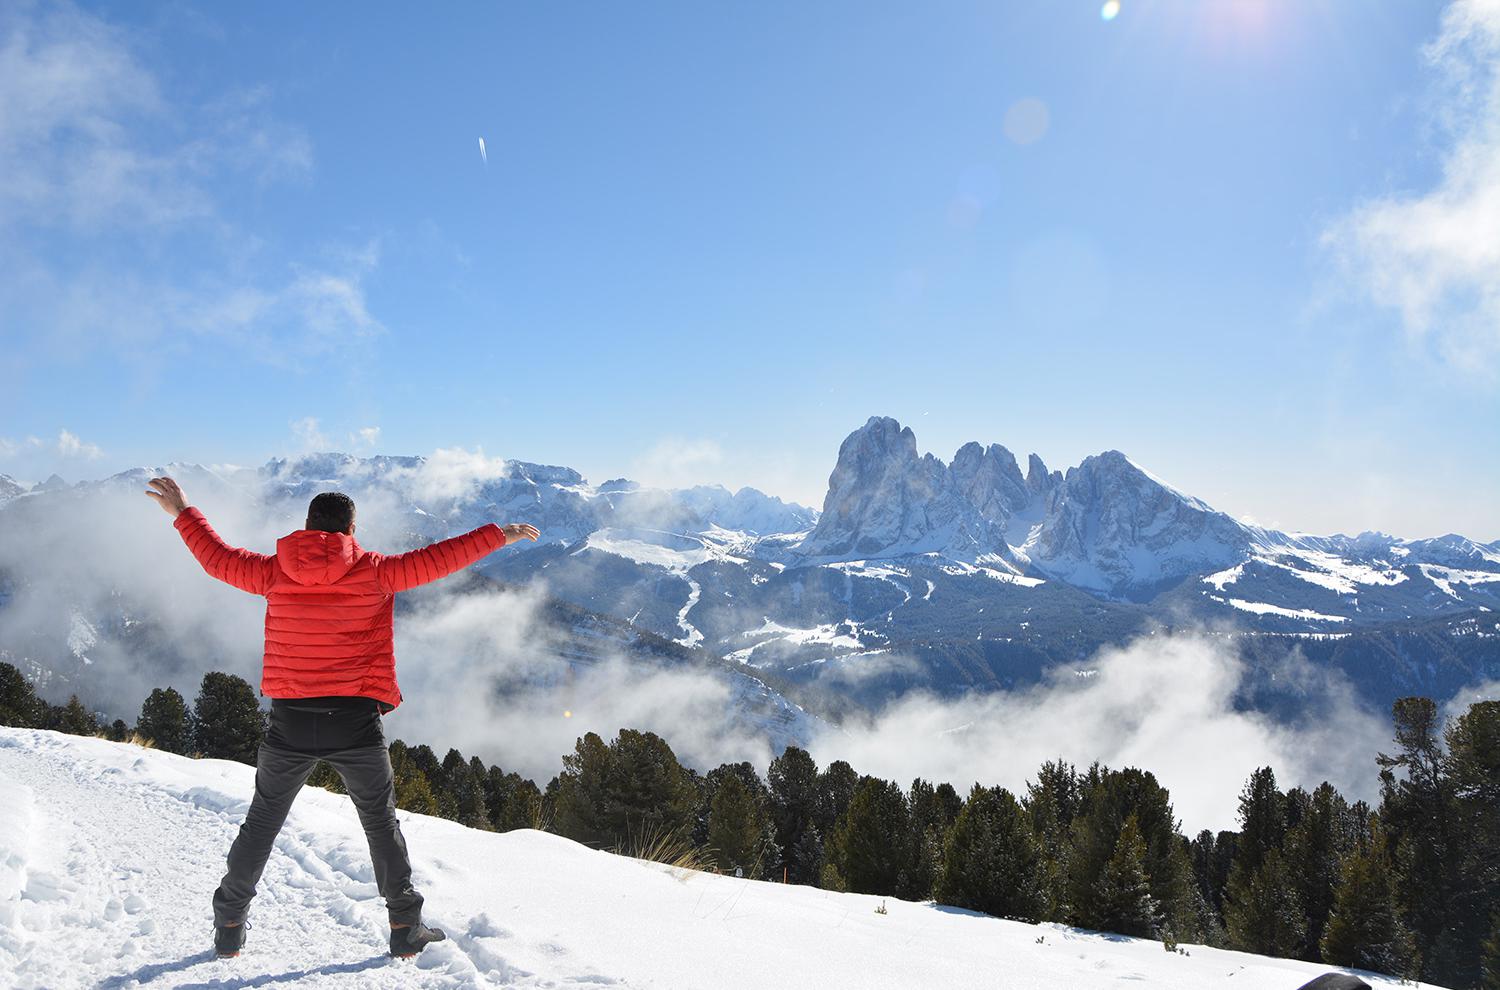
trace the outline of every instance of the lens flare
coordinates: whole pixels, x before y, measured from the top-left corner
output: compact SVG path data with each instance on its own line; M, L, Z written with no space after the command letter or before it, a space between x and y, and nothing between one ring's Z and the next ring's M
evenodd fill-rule
M1105 21L1111 21L1116 18L1120 11L1120 4L1119 0L1107 0L1103 4L1100 10L1101 19Z
M1004 117L1003 128L1006 137L1017 145L1030 145L1040 140L1047 132L1050 122L1050 115L1046 104L1039 99L1027 97L1017 101L1008 109Z

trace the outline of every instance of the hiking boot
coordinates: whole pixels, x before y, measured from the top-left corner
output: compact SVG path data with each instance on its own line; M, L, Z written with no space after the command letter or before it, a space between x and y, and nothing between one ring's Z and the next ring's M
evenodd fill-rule
M411 958L432 942L445 940L447 936L441 929L430 928L419 922L414 925L392 929L390 937L390 955L397 958Z
M245 921L237 925L229 926L215 925L215 932L214 943L215 953L218 958L230 958L237 957L245 942L245 933L249 926Z

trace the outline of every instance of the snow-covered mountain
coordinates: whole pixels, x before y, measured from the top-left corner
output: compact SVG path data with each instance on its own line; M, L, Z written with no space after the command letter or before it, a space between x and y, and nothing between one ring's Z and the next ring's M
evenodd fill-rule
M817 528L796 547L809 561L896 559L932 554L959 561L979 561L1007 570L1062 582L1110 599L1146 600L1185 577L1196 576L1219 592L1227 581L1244 581L1242 591L1269 567L1278 567L1311 584L1352 594L1353 585L1377 590L1415 579L1461 606L1500 606L1500 543L1484 545L1456 536L1409 541L1371 532L1356 537L1291 535L1247 525L1170 486L1116 450L1092 456L1064 473L1050 472L1035 453L1024 478L1014 455L1001 445L965 444L947 465L931 454L918 455L914 433L891 418L873 417L842 444ZM1349 602L1334 612L1341 619L1356 619L1357 603ZM1251 571L1224 572L1247 563ZM1449 603L1433 600L1438 610Z
M948 907L695 872L605 853L539 831L481 832L444 820L399 811L427 921L450 933L411 963L386 956L388 930L356 814L347 798L308 786L300 794L267 863L242 955L219 961L211 952L210 898L254 787L254 768L43 731L0 728L0 981L15 987L98 988L203 986L621 988L957 988L1024 987L1028 990L1093 990L1127 984L1164 990L1292 990L1327 970L1317 965L1191 945L1165 953L1161 942L1009 921ZM1413 986L1373 974L1359 974L1375 988Z
M1449 694L1466 682L1500 675L1500 643L1489 637L1486 613L1500 611L1500 542L1485 545L1456 535L1409 541L1381 534L1314 536L1249 526L1164 482L1116 450L1055 472L1033 453L1023 474L1017 457L1000 444L965 443L948 462L919 451L914 431L887 417L872 417L840 445L821 512L745 488L652 489L621 478L594 485L569 468L441 452L429 458L323 454L273 461L259 468L157 467L69 486L58 480L0 497L0 601L33 563L5 557L5 532L48 533L69 515L57 506L137 493L153 473L174 472L231 541L264 548L298 522L312 493L345 490L360 504L359 539L384 551L405 549L491 521L527 521L541 528L542 540L491 556L478 569L513 585L539 583L558 598L787 681L827 689L801 699L833 711L847 703L876 703L917 686L947 692L1013 687L1154 626L1207 622L1285 646L1347 640L1329 662L1360 673L1371 701L1382 707L1401 693ZM1461 627L1472 618L1479 634L1433 631ZM64 557L69 546L66 532L49 543ZM1406 641L1420 627L1422 648Z

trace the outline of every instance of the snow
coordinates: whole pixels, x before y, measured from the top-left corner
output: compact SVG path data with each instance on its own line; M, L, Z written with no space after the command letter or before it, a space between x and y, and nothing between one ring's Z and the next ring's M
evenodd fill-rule
M908 585L898 578L908 579L912 576L909 571L900 567L881 564L872 564L868 561L860 560L825 565L830 569L841 572L848 576L856 576L882 580L895 586L904 596L902 605L909 603L912 596Z
M1309 609L1291 609L1264 603L1252 602L1237 598L1224 599L1217 596L1212 596L1217 601L1224 602L1237 609L1257 614L1267 614L1306 620L1342 623L1349 621L1346 617L1323 614Z
M1295 566L1269 557L1257 557L1259 561L1285 570L1294 576L1308 582L1342 594L1353 595L1358 593L1357 585L1392 586L1407 581L1407 575L1398 570L1378 568L1345 559L1332 554L1314 550L1298 549L1287 551L1283 554L1305 564L1312 569Z
M980 566L957 560L949 560L938 566L939 570L951 576L963 576L982 575L1002 582L1030 588L1044 584L1045 580L1026 576L990 567Z
M748 647L725 654L726 658L742 663L750 663L756 650L771 643L782 642L800 646L828 646L837 649L861 650L864 645L857 635L862 631L858 623L848 620L805 628L790 627L775 622L768 617L764 617L762 626L739 633L740 638L763 636L768 637Z
M1453 590L1452 585L1456 583L1471 586L1477 584L1492 582L1500 582L1500 573L1456 569L1437 565L1421 564L1417 566L1423 575L1445 594L1456 599L1462 600L1461 596Z
M1213 573L1201 579L1203 583L1211 585L1221 593L1224 589L1224 585L1234 583L1242 577L1244 572L1244 562L1228 569Z
M661 531L625 530L606 528L590 533L584 546L574 553L591 549L613 554L644 565L661 567L676 572L684 572L697 565L715 558L707 543L700 538Z
M84 654L97 643L97 632L76 608L71 614L69 632L67 638L67 645L72 655L88 663L93 662Z
M376 987L531 987L759 990L766 987L849 988L991 988L1002 983L1013 990L1090 990L1127 984L1165 989L1288 990L1327 970L1312 964L1190 946L1187 955L1164 953L1161 943L997 919L945 907L677 870L592 850L543 832L484 833L434 818L400 813L429 921L451 936L408 963L386 957L386 921L355 814L347 798L309 787L300 795L267 865L242 956L221 962L211 955L210 897L253 787L253 768L41 731L0 728L0 940L0 980L21 988L237 986ZM1395 988L1397 981L1365 975L1376 988Z
M694 646L703 640L703 634L687 620L690 612L700 599L701 595L701 586L695 581L688 577L689 595L684 605L677 615L678 626L683 630L684 635L675 641L686 646Z

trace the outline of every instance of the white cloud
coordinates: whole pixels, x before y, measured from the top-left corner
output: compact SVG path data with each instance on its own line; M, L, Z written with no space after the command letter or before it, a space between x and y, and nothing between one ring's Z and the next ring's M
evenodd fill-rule
M98 445L84 442L76 435L64 428L59 434L56 447L57 453L63 457L82 457L86 459L97 459L103 456L103 451Z
M309 416L293 421L289 425L303 452L321 452L328 451L332 445L326 435L322 432L319 421L316 417Z
M1492 376L1500 362L1500 0L1456 0L1445 10L1440 36L1425 49L1425 55L1440 77L1443 102L1435 115L1449 144L1443 151L1442 176L1436 186L1423 192L1388 195L1362 205L1325 230L1324 241L1353 277L1357 288L1382 306L1396 309L1410 338L1431 343L1446 361L1469 372Z
M663 438L632 462L631 473L633 478L648 486L664 488L681 488L715 481L711 474L725 463L723 451L715 441L704 439Z
M381 428L376 426L362 428L350 435L350 445L373 448L378 444L381 433Z
M844 758L859 770L907 783L915 777L951 782L962 791L971 783L1000 784L1020 794L1043 762L1060 757L1082 767L1096 760L1116 768L1133 766L1152 771L1172 793L1175 809L1189 835L1201 828L1234 828L1239 787L1257 767L1272 765L1283 788L1298 784L1310 788L1327 779L1347 795L1372 798L1376 789L1375 753L1390 740L1385 722L1359 705L1345 682L1295 656L1276 672L1278 684L1292 682L1318 703L1319 717L1305 725L1285 724L1235 704L1248 671L1229 640L1205 633L1143 636L1120 648L1105 648L1087 662L1088 677L1065 671L1035 688L946 700L923 694L908 695L870 719L850 722L813 742L811 750L820 763Z
M459 447L438 449L417 468L410 470L410 482L414 495L421 500L441 500L457 498L471 491L485 481L508 476L509 472L505 459L486 455L481 446L472 451Z
M98 445L81 440L77 435L66 429L62 429L52 447L54 453L62 457L80 457L91 460L103 457L103 451ZM0 437L0 457L10 457L41 450L49 445L39 437L29 436L22 440Z
M266 364L293 366L383 330L366 304L363 280L378 262L371 247L304 257L278 255L253 232L236 228L220 205L246 188L305 177L312 171L312 145L300 129L275 118L267 89L234 90L194 106L177 101L137 52L132 36L91 14L68 7L21 4L0 12L0 209L0 306L25 330L15 350L20 362L73 361L75 355L103 350L152 376L157 366L209 339L227 344Z

